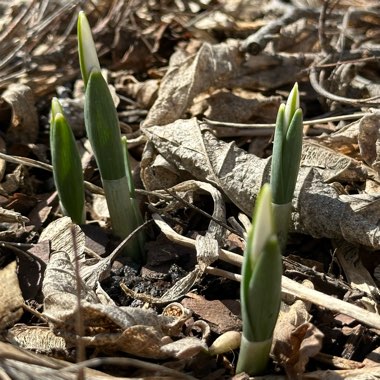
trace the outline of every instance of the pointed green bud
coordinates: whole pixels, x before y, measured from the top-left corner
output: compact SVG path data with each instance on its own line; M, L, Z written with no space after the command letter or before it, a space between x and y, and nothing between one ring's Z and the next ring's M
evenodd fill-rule
M257 199L253 218L254 222L248 236L248 240L252 241L252 246L250 243L247 252L250 256L250 260L252 269L253 270L255 265L265 246L269 238L275 233L273 219L271 190L269 185L265 184L262 188Z
M302 111L299 107L299 101L298 86L296 82L285 105L281 104L278 111L273 146L271 178L271 184L273 195L273 203L278 204L285 204L291 202L298 174L302 149L303 127L303 122Z
M298 83L295 83L291 91L287 100L285 108L284 123L285 130L284 133L286 134L292 119L296 110L300 108L300 104L298 87Z
M291 204L297 180L301 158L303 135L303 116L302 111L299 107L300 102L299 99L298 84L296 83L290 93L286 105L282 104L279 108L277 116L272 158L271 177L270 181L273 195L275 222L277 232L282 248L286 246L291 210Z
M93 69L100 71L100 66L94 42L89 24L85 14L82 10L78 16L77 28L78 40L78 47L80 67L83 80L86 88L89 78L90 74Z
M52 101L51 114L50 143L51 149L53 172L54 180L60 201L64 214L69 215L75 224L81 224L85 222L84 218L85 214L84 207L84 183L81 162L73 133L63 113L62 107L57 99L54 97Z
M262 188L256 201L253 218L253 224L248 233L242 268L241 291L241 302L243 326L243 336L237 368L239 373L243 371L253 375L258 374L264 370L267 365L273 332L278 316L281 299L282 260L280 247L274 226L270 185L265 184Z

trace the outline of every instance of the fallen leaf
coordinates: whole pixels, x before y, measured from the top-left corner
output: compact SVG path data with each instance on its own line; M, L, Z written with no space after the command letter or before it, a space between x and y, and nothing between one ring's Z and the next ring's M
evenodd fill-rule
M16 322L20 319L23 313L22 305L24 304L24 300L21 294L21 291L19 287L18 279L16 271L16 261L13 261L4 268L0 270L0 281L1 285L0 290L0 331L12 326Z
M168 125L145 128L144 132L156 149L168 162L179 170L187 172L199 180L209 182L222 191L238 207L247 215L251 215L254 202L262 184L269 181L270 159L261 159L237 147L235 143L227 143L216 138L206 125L192 118L191 120L180 120ZM377 212L376 197L364 194L356 195L339 195L335 188L325 183L316 167L303 167L301 161L301 166L293 200L292 225L293 231L308 234L316 238L324 237L337 239L342 238L350 242L367 246L376 249L380 249L380 230L376 218Z
M6 139L8 143L12 142L14 143L27 144L34 143L37 138L39 129L37 109L36 110L34 96L32 90L24 84L15 83L10 85L9 85L7 90L3 92L2 99L8 103L11 107L11 115L9 128L7 132Z
M272 354L278 363L283 366L290 379L297 379L301 377L310 358L318 354L322 347L322 340L324 336L321 331L308 321L312 318L308 312L311 306L309 302L305 302L301 300L296 300L293 304L289 306L283 303L281 308L276 326L274 331L272 349ZM303 284L308 287L313 288L313 284L306 279Z
M190 298L188 297L181 301L184 306L190 309L200 318L210 323L212 330L218 334L222 334L231 330L240 330L242 325L240 320L235 313L236 311L240 312L239 308L240 308L239 304L236 300L235 302L234 313L230 308L234 307L230 303L229 307L223 301L217 300L209 301L200 296L194 296Z

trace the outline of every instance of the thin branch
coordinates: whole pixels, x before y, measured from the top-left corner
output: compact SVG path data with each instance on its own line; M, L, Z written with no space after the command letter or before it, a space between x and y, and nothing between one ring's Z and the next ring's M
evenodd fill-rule
M260 53L273 38L273 36L279 32L283 27L288 25L304 17L309 18L314 18L318 15L317 11L310 8L300 8L290 7L285 13L282 17L271 22L261 28L255 33L251 35L243 41L240 47L241 51L252 55L256 55Z
M316 67L312 67L310 71L310 82L315 91L320 95L331 100L345 104L348 104L353 106L362 107L376 107L380 106L380 98L379 96L374 97L365 99L357 99L342 97L331 93L321 86L317 78L317 72L315 68ZM379 99L377 103L372 101L376 99Z
M282 275L282 291L286 294L290 294L306 301L314 303L314 304L332 311L341 313L351 317L373 328L380 329L380 316L375 313L366 311L366 310L313 289L310 289ZM195 248L195 240L182 236L177 233L168 225L163 220L159 215L154 214L153 218L156 223L161 229L168 239L181 245ZM237 266L241 268L243 256L219 248L219 259ZM208 268L205 270L237 281L241 279L240 275L230 272L223 271L215 268L213 269Z

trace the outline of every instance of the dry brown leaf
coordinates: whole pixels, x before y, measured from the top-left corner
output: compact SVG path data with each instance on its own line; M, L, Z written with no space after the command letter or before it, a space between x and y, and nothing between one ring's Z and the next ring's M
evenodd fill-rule
M158 80L152 79L142 82L123 84L123 79L121 76L120 81L121 81L120 88L137 101L141 107L145 109L149 109L153 104L157 98L158 88L159 90L159 84ZM118 89L118 85L116 83L115 87Z
M236 94L223 90L217 90L212 95L202 97L202 99L195 99L190 111L193 116L203 115L212 120L220 121L224 122L243 123L253 119L258 123L269 121L272 122L275 115L281 102L281 97L271 97L267 98L261 95L252 93L250 98L239 96Z
M301 161L301 165L304 167L312 167L317 169L323 178L325 182L339 181L346 182L365 181L368 177L368 169L370 169L360 162L325 146L309 141L305 141L303 145Z
M16 261L13 261L1 270L0 271L0 331L12 326L16 322L20 319L23 313L23 308L24 300L22 296L21 291L19 287L18 279L16 271Z
M8 88L2 95L3 100L7 102L11 107L11 113L9 129L8 129L6 137L7 142L26 144L35 143L38 135L38 116L35 104L33 92L28 86L21 84L11 84Z
M168 71L162 80L157 99L150 111L144 123L145 126L158 124L159 125L167 124L176 120L182 116L184 112L190 105L195 96L213 86L222 78L227 78L235 75L242 62L242 57L239 53L237 44L234 46L229 46L225 44L216 45L204 44L194 57L189 57L184 59L178 55L174 54L171 59Z
M155 150L153 145L148 141L144 149L144 154L141 161L141 174L144 185L148 185L148 188L151 190L167 188L170 188L180 182L180 179L183 179L183 173L180 173L180 171L168 162L163 156L158 154Z
M272 349L272 354L278 363L283 366L290 379L300 379L310 358L314 356L321 351L323 335L314 325L308 321L312 318L308 312L310 305L301 300L297 300L290 306L283 304L279 316L274 333ZM312 283L308 282L308 287L312 287Z
M275 355L280 364L283 366L289 377L289 378L294 379L300 378L300 375L304 373L306 365L311 357L315 356L321 350L322 346L323 334L312 324L306 321L305 323L297 327L292 330L288 339L287 346L283 345L279 346L278 355Z
M180 120L168 125L145 128L144 132L156 149L168 162L179 170L184 171L201 181L206 181L223 191L232 202L248 215L252 215L252 207L262 184L269 181L270 159L261 159L237 147L235 143L227 143L217 139L205 124L200 123L194 119L189 120ZM314 237L343 238L350 242L380 249L380 229L378 225L376 198L365 194L356 195L341 195L331 186L325 183L317 168L311 167L303 167L301 161L301 166L293 200L293 207L292 218L294 231L308 234ZM338 173L342 171L342 167L338 166Z
M72 226L74 229L74 233L76 241L76 247L77 251L76 253L79 257L79 261L84 261L85 235L78 225L72 224L71 218L67 217L63 217L54 221L47 226L40 235L39 242L50 241L51 249L53 251L65 251L69 256L74 263L75 257L73 243L73 239L71 231Z
M240 308L239 303L235 300L235 304L231 301L229 305L226 299L222 301L218 300L209 301L200 296L193 295L181 301L184 306L190 309L203 320L209 322L212 330L218 334L222 334L231 330L241 330L241 320L237 317L236 313L240 313ZM231 311L232 306L235 310Z
M380 123L379 118L380 116L380 112L376 112L373 114L371 114L362 118L359 123L359 131L358 140L360 151L361 156L365 162L373 168L380 176Z
M7 196L8 196L19 190L25 183L25 181L28 176L27 170L24 166L20 165L18 165L13 171L5 176L5 180L0 184L0 194Z
M204 43L194 56L185 56L184 52L180 51L172 55L167 73L161 83L157 99L144 122L144 126L165 125L183 117L185 109L189 108L194 98L202 92L207 92L211 88L232 88L237 87L251 89L274 89L286 84L295 82L302 69L307 67L310 58L303 57L303 61L295 57L288 56L272 55L267 53L253 57L245 57L241 52L237 42L232 40L227 43L215 44Z
M378 300L380 296L380 292L373 278L367 269L363 264L359 255L359 250L357 247L345 242L336 243L335 255L345 275L347 281L353 289L357 289L364 294L360 299L360 301L367 310L378 313Z
M49 327L37 326L15 325L14 327L8 330L6 337L8 341L16 346L39 353L45 354L57 358L69 358L68 346L64 338L55 335Z
M1 207L0 208L0 222L3 223L18 223L23 225L29 221L29 219L23 216L19 213L14 211L5 209Z

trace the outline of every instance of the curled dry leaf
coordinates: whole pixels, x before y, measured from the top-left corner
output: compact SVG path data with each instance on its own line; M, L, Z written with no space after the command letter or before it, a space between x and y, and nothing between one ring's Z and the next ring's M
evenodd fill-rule
M336 151L322 145L309 141L305 141L303 145L301 161L301 165L304 167L309 167L316 168L325 182L341 181L346 182L365 181L368 177L368 171L371 169L360 162Z
M65 251L69 256L74 263L75 255L71 230L72 226L74 229L74 233L76 241L76 247L77 251L76 254L79 255L79 260L84 262L85 235L78 225L72 224L71 218L67 217L63 217L54 221L47 226L40 235L39 242L48 241L50 242L51 250L54 251Z
M258 94L245 92L245 97L223 90L217 90L210 96L206 95L204 99L196 100L194 105L191 108L191 112L192 116L203 115L212 120L224 122L243 123L253 119L256 123L263 122L273 122L273 118L276 114L281 101L281 97L270 97L268 98Z
M372 312L377 312L378 304L377 300L379 299L380 293L376 283L367 268L363 264L359 254L360 252L359 248L345 242L340 242L336 244L335 254L340 266L344 273L347 281L353 290L354 288L364 295L357 299L360 300L361 304L368 310Z
M380 176L380 112L378 111L373 114L368 115L363 117L360 121L359 126L359 132L358 141L361 155L364 161L374 169Z
M12 326L16 322L20 319L23 313L23 309L22 306L24 302L19 285L16 270L16 261L13 261L1 270L0 271L0 331Z
M150 111L144 123L145 126L157 124L161 125L169 123L181 117L186 109L190 106L191 102L195 96L213 86L218 82L218 78L229 78L235 75L242 62L242 57L239 53L237 44L229 46L227 44L213 45L205 43L199 50L195 56L191 57L178 59L178 54L172 57L170 63L169 68L161 83L157 99Z
M204 320L210 323L212 330L218 334L222 334L231 330L240 330L242 325L240 319L235 315L241 311L237 301L227 300L220 301L218 300L206 300L203 296L190 295L182 301L182 304L192 310L197 315Z
M38 116L35 104L33 92L28 86L21 84L11 84L6 91L2 95L2 99L11 106L9 118L10 122L6 136L7 142L25 144L35 143L38 135Z
M151 79L143 82L134 82L126 84L121 83L120 86L129 96L136 99L140 106L148 110L153 104L157 98L158 88L159 90L159 84L158 80ZM124 78L119 78L122 80ZM115 87L118 88L118 86Z
M68 347L64 338L55 335L50 328L41 326L35 326L17 325L8 330L6 337L7 340L14 345L25 349L55 357L69 358Z
M248 215L252 215L252 208L257 195L262 184L269 181L270 159L261 159L237 147L235 143L227 143L217 139L204 123L199 123L195 118L190 120L180 120L168 125L145 128L144 132L156 149L167 161L178 169L186 172L201 181L206 181L223 191L233 203ZM342 196L331 186L326 183L315 166L305 167L301 161L301 166L293 200L293 207L292 218L294 231L308 234L314 237L341 238L353 243L360 244L376 249L380 249L380 229L375 219L376 203L376 198L365 194L359 196L351 195ZM342 168L338 165L338 173L342 173Z
M297 300L290 306L283 304L281 309L274 333L272 349L272 354L278 363L283 366L290 379L297 379L304 371L310 357L314 356L320 351L322 344L323 334L312 324L308 321L312 318L308 312L310 304L301 300ZM312 283L308 281L305 285L309 287L313 287Z
M3 223L18 223L23 225L24 224L30 221L29 220L28 218L21 215L20 213L0 207L0 222Z
M153 145L148 141L144 149L144 154L141 161L141 176L145 186L151 190L169 188L177 184L180 178L183 178L183 174L173 165L168 162L163 156L158 154Z
M202 92L207 92L211 88L222 88L273 89L296 81L300 71L305 68L311 62L311 58L303 56L303 60L287 56L264 54L249 58L242 54L237 41L229 41L228 43L214 44L204 43L195 55L187 57L181 52L172 55L167 73L161 83L157 98L144 123L145 127L156 125L165 125L183 117L185 110L189 108L194 98Z

